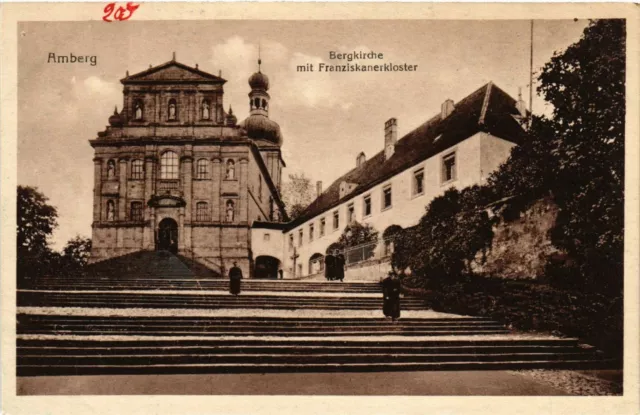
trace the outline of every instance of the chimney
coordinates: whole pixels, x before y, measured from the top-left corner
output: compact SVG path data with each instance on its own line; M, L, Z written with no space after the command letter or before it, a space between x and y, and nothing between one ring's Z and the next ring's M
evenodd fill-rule
M397 118L391 118L385 122L385 139L384 141L385 159L389 159L393 155L395 146L397 139Z
M454 101L450 99L448 99L442 104L441 109L441 119L445 119L446 118L453 112L455 107L454 105Z
M319 197L322 193L323 189L322 188L322 181L317 181L316 184L316 193L317 193L316 197Z

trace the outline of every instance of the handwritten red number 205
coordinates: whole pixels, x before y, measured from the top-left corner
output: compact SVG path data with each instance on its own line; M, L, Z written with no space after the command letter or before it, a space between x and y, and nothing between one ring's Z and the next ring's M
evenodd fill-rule
M105 15L101 18L107 22L113 22L109 19L112 15L114 20L122 21L127 20L131 17L133 13L139 6L130 2L128 2L125 7L121 6L116 9L116 3L109 3L104 9Z

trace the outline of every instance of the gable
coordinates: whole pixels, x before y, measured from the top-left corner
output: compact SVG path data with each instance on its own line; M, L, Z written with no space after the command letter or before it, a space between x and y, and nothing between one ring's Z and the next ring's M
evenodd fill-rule
M132 83L163 82L178 83L182 82L193 83L225 83L226 81L219 77L174 61L171 61L164 64L149 69L127 77L121 80L122 84Z

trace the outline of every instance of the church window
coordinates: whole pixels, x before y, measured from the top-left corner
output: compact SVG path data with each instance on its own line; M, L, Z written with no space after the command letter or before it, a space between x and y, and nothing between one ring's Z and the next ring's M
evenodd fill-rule
M349 204L347 208L348 216L348 223L353 223L355 220L355 211L354 204L352 203L350 204Z
M207 202L197 202L196 205L196 221L210 221L208 204Z
M174 99L170 99L168 103L168 119L171 120L176 120L177 118L177 107L176 100Z
M322 218L320 221L319 235L320 237L324 236L325 232L325 228L326 224L325 218Z
M447 155L442 158L442 181L443 183L457 179L456 178L456 167L455 152L454 152Z
M134 104L134 119L137 120L142 120L143 118L143 105L141 100L136 100Z
M142 160L137 159L132 161L131 174L131 179L143 179L144 177L144 164Z
M177 180L179 172L178 157L176 153L172 151L167 151L161 155L160 166L160 179L167 180Z
M115 169L115 167L116 165L114 160L109 160L107 163L107 179L114 179L116 174Z
M262 99L262 108L266 110L267 106L267 101L264 99Z
M424 169L420 168L422 169L417 170L414 172L413 185L413 195L422 195L424 192Z
M115 205L113 200L108 200L107 203L106 207L107 207L106 211L107 221L111 221L115 220Z
M339 211L337 210L333 212L333 229L336 230L339 228Z
M259 98L255 98L254 101L254 107L255 109L259 109L260 107L260 100Z
M228 200L226 203L225 208L225 214L226 222L233 222L235 219L235 204L232 200Z
M199 179L208 179L209 177L209 161L206 159L199 159L196 164L196 178Z
M388 185L383 188L383 207L382 205L383 210L386 209L391 208L392 204L392 190L391 185Z
M209 100L205 99L202 103L202 119L205 120L209 120L211 117L210 110L211 112L211 106Z
M303 243L303 229L301 229L299 230L298 241L298 246L301 247Z
M370 195L366 195L363 199L363 216L366 217L371 215L372 211L371 206L372 208L371 201L371 197Z
M142 221L143 219L143 206L142 202L136 201L131 203L130 212L130 220L133 221Z
M314 225L312 222L309 226L309 240L310 242L313 241L314 235Z
M258 193L258 197L261 202L262 200L262 177L263 176L259 175L259 180Z
M235 162L231 159L230 158L227 162L226 169L226 179L229 180L235 180Z
M269 199L269 220L272 221L273 221L274 217L274 201L272 196L270 196Z

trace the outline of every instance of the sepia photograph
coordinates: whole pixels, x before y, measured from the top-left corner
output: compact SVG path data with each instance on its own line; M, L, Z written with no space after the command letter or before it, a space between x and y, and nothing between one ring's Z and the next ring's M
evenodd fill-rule
M628 52L628 18L490 19L260 19L135 20L146 4L136 7L101 9L92 21L17 21L16 186L1 191L16 194L15 277L15 293L15 333L13 372L17 397L154 395L335 396L405 397L450 396L623 397L625 370L625 191Z

